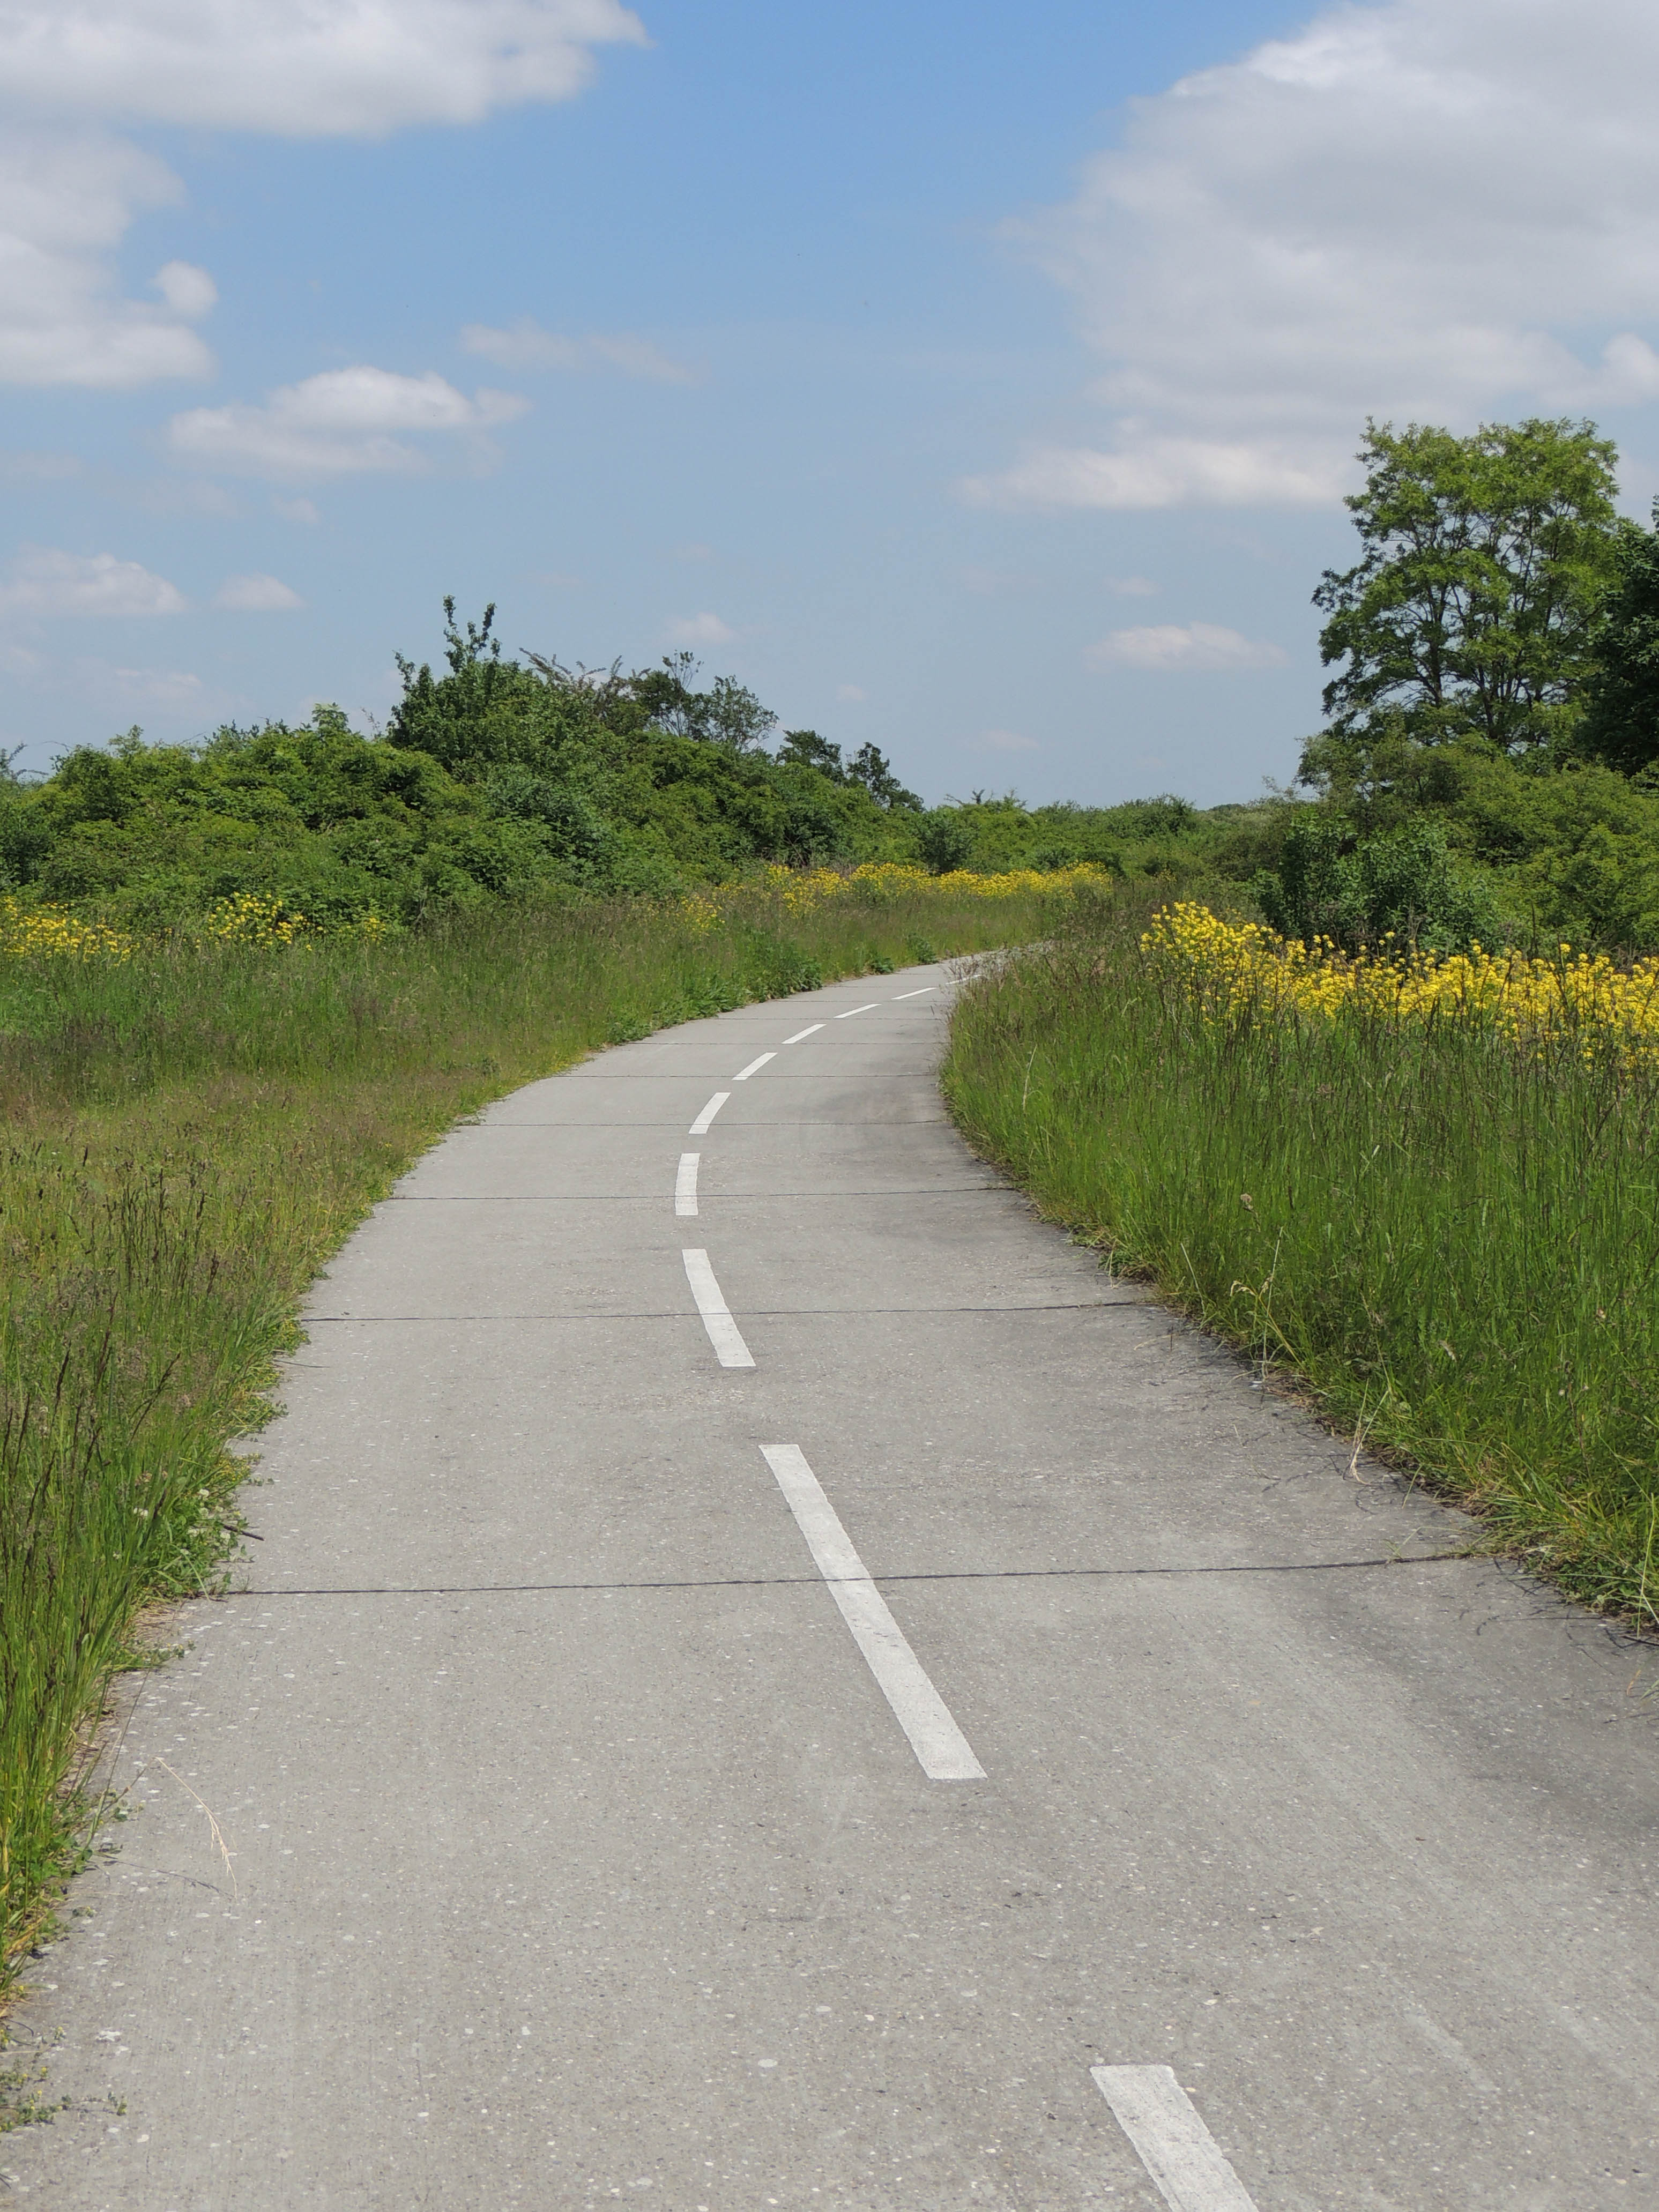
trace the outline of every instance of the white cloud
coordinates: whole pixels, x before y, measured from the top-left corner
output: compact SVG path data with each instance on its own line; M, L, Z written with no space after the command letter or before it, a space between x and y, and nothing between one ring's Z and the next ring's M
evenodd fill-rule
M1104 580L1106 589L1114 595L1124 597L1142 597L1156 595L1159 587L1153 580L1139 575L1109 576Z
M434 371L415 378L365 365L324 373L274 392L264 404L195 409L174 416L167 428L167 447L176 458L209 469L278 479L330 477L356 472L415 472L429 465L428 453L406 442L408 435L459 434L471 438L524 413L527 403L516 396L483 389L470 399Z
M162 266L153 283L169 308L184 318L198 318L210 311L218 301L217 288L209 273L198 266L175 258Z
M857 704L865 703L867 700L867 692L857 684L848 683L839 685L836 693L837 699L844 703Z
M305 137L376 136L408 125L472 124L501 107L572 97L591 76L595 46L645 40L638 18L615 0L0 0L0 112L17 118L0 140L0 382L115 388L211 372L212 356L190 325L215 303L217 289L205 270L172 260L152 280L161 303L120 297L114 252L139 213L183 199L179 180L155 157L105 132L108 124L159 123Z
M1283 649L1268 642L1251 641L1235 629L1203 623L1186 624L1144 625L1114 631L1085 653L1085 665L1098 672L1120 666L1158 672L1232 672L1285 665L1289 657Z
M1009 470L965 486L969 497L1002 506L1116 508L1325 501L1353 479L1352 452L1365 415L1455 422L1528 411L1574 412L1659 397L1659 356L1650 340L1659 316L1659 15L1647 0L1601 0L1587 9L1554 0L1390 0L1319 13L1303 30L1134 105L1121 148L1091 160L1071 202L1008 230L1076 300L1084 337L1103 363L1094 396L1111 411L1109 434L1097 447L1036 446Z
M705 611L690 617L672 618L667 625L667 634L672 642L688 647L708 646L732 642L736 632L714 613Z
M982 732L975 743L975 749L981 751L1001 753L1033 751L1041 749L1038 741L1025 734L1002 728L991 728Z
M313 501L304 496L286 497L280 495L274 495L271 502L273 510L281 519L298 524L310 526L318 524L320 520L319 511Z
M214 606L223 610L248 612L290 611L305 605L300 595L276 577L261 572L231 575L226 579L214 596Z
M574 337L545 331L527 317L503 328L469 323L460 332L462 349L497 366L521 372L608 368L637 379L677 384L697 381L696 372L665 354L651 342L631 333L592 334Z
M42 547L27 547L11 562L0 583L0 613L32 617L152 617L184 611L187 602L173 584L138 564L106 553L87 556Z
M1280 441L1224 442L1141 435L1126 430L1126 448L1112 453L1085 448L1034 447L1016 466L994 477L966 479L962 489L972 504L1007 508L1146 510L1192 503L1226 505L1322 504L1339 495L1349 474L1347 453L1333 447L1312 465Z
M308 137L379 135L410 124L473 124L501 107L570 98L591 78L593 46L646 41L638 17L612 0L0 0L0 79L12 101L62 113Z
M181 262L169 262L154 280L162 304L124 299L118 294L112 255L138 212L173 204L183 195L177 179L162 162L128 144L93 132L51 133L31 131L7 134L0 148L0 382L126 388L158 378L204 376L213 368L212 356L190 324L211 306L216 293L205 273Z

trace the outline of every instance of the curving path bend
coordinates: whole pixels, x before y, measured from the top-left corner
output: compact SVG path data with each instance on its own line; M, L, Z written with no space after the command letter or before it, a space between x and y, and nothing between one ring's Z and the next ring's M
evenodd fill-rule
M1267 1394L1234 1359L1070 1246L969 1156L942 1115L934 1080L949 976L921 969L687 1024L518 1091L427 1155L319 1281L249 1510L261 1535L242 1595L188 1612L189 1656L143 1681L110 1756L135 1812L76 1890L74 1931L43 1959L10 2057L44 2053L59 2119L0 2138L0 2197L75 2212L355 2212L637 2204L684 2212L1113 2206L1147 2212L1588 2212L1659 2203L1659 1945L1654 1665L1618 1635L1488 1564L1440 1559L1466 1531Z

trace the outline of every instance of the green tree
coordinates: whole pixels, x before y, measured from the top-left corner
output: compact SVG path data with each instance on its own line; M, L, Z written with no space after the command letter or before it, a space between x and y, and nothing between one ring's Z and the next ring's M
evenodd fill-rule
M1360 535L1363 558L1346 572L1327 571L1313 598L1328 618L1320 637L1322 662L1341 665L1322 696L1330 726L1305 750L1302 780L1322 786L1364 780L1364 764L1383 746L1419 748L1469 738L1509 754L1568 743L1583 713L1596 617L1613 573L1620 530L1613 507L1615 448L1587 422L1529 420L1516 426L1487 425L1465 439L1433 426L1369 423L1359 456L1367 469L1364 489L1346 500Z
M1320 807L1298 808L1285 836L1276 870L1259 874L1251 887L1272 927L1293 938L1328 937L1351 951L1386 939L1441 952L1466 949L1475 941L1495 946L1503 931L1490 879L1449 850L1444 824L1425 819L1405 823L1385 835L1353 840L1336 817Z
M851 781L861 784L878 805L887 809L917 812L922 808L920 797L904 787L892 770L890 762L872 742L863 744L848 765L847 773Z
M838 783L844 783L848 778L840 744L824 738L813 729L786 731L775 758L781 763L811 768Z
M1613 584L1593 639L1596 668L1590 684L1579 749L1586 754L1629 775L1659 765L1659 501L1655 501L1651 531L1626 521L1615 546Z
M948 804L922 813L917 826L917 842L922 860L933 873L943 874L963 868L974 849L975 834L967 808Z
M633 696L645 707L652 722L672 735L720 744L739 755L762 746L778 719L750 690L729 677L717 678L708 691L694 689L700 664L689 650L665 657L659 669L637 674L629 683Z

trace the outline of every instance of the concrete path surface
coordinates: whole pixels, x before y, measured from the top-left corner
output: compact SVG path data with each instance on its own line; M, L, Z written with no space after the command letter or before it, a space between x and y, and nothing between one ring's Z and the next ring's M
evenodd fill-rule
M143 1680L111 1757L132 1810L70 1899L82 1917L42 1960L11 2059L40 2050L67 2112L0 2138L0 2194L73 2212L344 2212L636 2204L678 2212L1106 2206L1146 2212L1581 2212L1659 2204L1659 1773L1652 1657L1492 1564L1445 1558L1469 1533L1251 1381L1249 1370L1040 1224L954 1137L934 1085L948 977L923 969L685 1025L519 1091L423 1158L320 1280L254 1489L244 1594L184 1610L188 1656Z

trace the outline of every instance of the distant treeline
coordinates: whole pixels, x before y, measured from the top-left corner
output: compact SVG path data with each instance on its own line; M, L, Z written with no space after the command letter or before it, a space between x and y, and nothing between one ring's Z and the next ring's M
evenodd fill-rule
M1324 934L1351 948L1393 936L1441 950L1480 942L1659 948L1659 534L1616 514L1613 447L1589 422L1530 421L1458 437L1434 427L1367 426L1365 489L1351 498L1361 558L1320 580L1327 724L1304 744L1296 789L1204 811L1168 794L1100 809L979 794L927 809L873 743L850 755L814 730L783 731L754 693L728 677L703 687L689 653L634 672L572 671L550 657L501 655L490 611L462 626L448 601L442 665L399 659L404 692L383 735L364 738L328 706L302 726L225 727L198 746L147 745L139 732L72 751L40 783L0 782L0 892L156 929L246 893L276 899L323 927L376 913L392 924L500 900L670 895L774 863L804 866L902 860L941 872L1096 865L1113 873L1204 883L1293 936Z
M198 745L147 744L139 731L70 752L43 781L0 783L0 890L143 929L161 929L243 894L277 900L324 928L375 913L395 923L501 900L665 895L742 875L763 862L813 866L896 859L934 870L1056 869L1087 859L1115 872L1171 866L1200 817L1182 800L1162 798L1111 808L1024 807L1012 797L925 809L873 744L851 755L811 730L784 731L753 693L728 678L702 690L689 653L634 673L572 672L550 658L506 659L493 634L493 610L461 627L449 602L442 666L400 660L404 693L382 736L360 735L337 708L324 706L303 726L226 726Z

